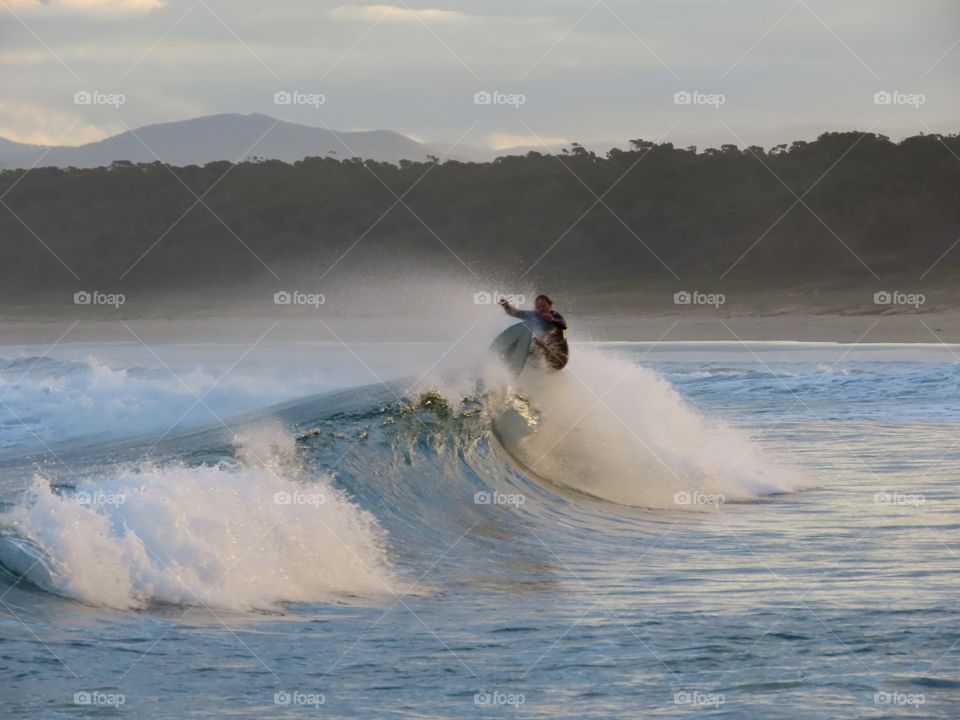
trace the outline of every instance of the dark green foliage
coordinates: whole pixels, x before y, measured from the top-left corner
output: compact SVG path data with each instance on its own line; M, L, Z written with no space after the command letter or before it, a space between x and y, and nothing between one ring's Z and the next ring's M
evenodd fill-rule
M527 276L595 285L636 280L699 277L731 280L872 279L866 265L879 275L925 272L960 235L960 136L923 135L895 143L880 134L826 133L816 141L741 150L731 144L701 152L633 139L630 150L613 150L602 158L576 144L560 155L505 156L491 163L379 162L314 157L292 164L270 161L179 167L118 162L107 168L10 170L0 173L0 193L9 210L0 206L1 276L7 293L88 287L157 290L233 285L272 278L257 256L278 273L293 266L321 275L342 257L333 273L347 273L359 267L385 269L427 259L429 270L462 269L461 260L479 274L498 273L507 280ZM960 266L960 249L947 255L934 272L943 277ZM79 283L44 247L39 238L81 277Z

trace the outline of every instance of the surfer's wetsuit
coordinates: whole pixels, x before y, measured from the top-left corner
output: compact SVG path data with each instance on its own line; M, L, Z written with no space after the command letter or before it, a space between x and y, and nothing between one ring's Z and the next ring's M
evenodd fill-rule
M553 322L549 321L536 311L523 311L507 305L503 308L510 315L524 321L530 328L534 336L533 350L530 354L542 357L554 370L559 370L566 366L569 359L569 350L565 335L567 324L560 313L552 310Z

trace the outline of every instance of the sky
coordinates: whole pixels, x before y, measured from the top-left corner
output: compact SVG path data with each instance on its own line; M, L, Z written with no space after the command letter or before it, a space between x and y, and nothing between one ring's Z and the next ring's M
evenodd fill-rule
M0 138L42 144L77 145L145 125L225 112L263 113L285 120L338 130L391 129L455 154L457 147L553 146L576 141L592 146L622 145L635 138L703 147L724 144L770 146L835 130L872 130L897 138L922 132L960 132L960 2L953 0L438 0L359 3L297 0L0 0Z

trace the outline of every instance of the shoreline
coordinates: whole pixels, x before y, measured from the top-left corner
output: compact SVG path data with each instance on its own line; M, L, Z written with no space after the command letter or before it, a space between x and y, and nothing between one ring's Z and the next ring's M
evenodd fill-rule
M705 283L689 283L686 290L665 282L639 282L635 287L558 289L553 298L569 323L571 342L756 341L859 343L960 343L960 286L943 279L913 284L902 278L882 284L830 282L787 282L781 287L755 287L730 282L712 287ZM470 327L477 324L479 332L500 327L490 292L476 293L471 286L423 285L377 287L373 296L368 285L332 287L317 306L276 305L273 289L239 288L220 294L185 293L175 296L132 297L116 308L108 305L73 305L73 296L46 295L34 302L8 303L0 313L0 345L50 344L66 333L61 342L137 341L136 334L148 342L224 342L251 343L267 331L266 342L345 338L349 342L453 342ZM533 287L524 287L522 306L529 306ZM891 300L887 305L876 302L881 294ZM713 294L690 290L696 284ZM485 302L477 303L476 294L488 295ZM678 302L677 296L687 296L687 303ZM904 301L921 298L915 305Z
M128 315L108 317L73 312L54 316L0 318L0 347L58 343L139 342L138 337L149 343L203 344L216 343L252 343L265 333L262 342L337 341L337 335L351 342L454 342L466 327L444 328L441 323L419 322L411 319L325 316L320 318L306 316L248 315L244 316L207 314L199 316L164 317ZM570 342L789 342L802 343L950 345L960 343L960 309L953 310L865 315L818 314L814 313L741 314L690 312L639 312L635 314L617 314L564 312L571 326Z

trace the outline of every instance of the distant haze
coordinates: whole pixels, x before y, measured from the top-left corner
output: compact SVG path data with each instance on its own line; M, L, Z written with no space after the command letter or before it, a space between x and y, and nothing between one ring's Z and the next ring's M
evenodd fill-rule
M428 148L398 133L383 131L337 133L329 130L280 121L264 115L223 114L179 122L160 124L131 130L104 140L75 147L45 147L0 142L0 167L29 167L36 163L46 166L85 168L110 165L113 161L152 162L157 160L179 166L225 160L235 162L256 157L292 162L308 156L359 157L395 163L401 159L424 160L430 152Z
M491 148L482 148L460 145L454 149L445 149L436 144L424 144L398 133L386 130L343 132L283 121L263 114L222 114L130 129L109 138L72 147L25 144L0 138L0 169L27 168L35 166L88 168L107 166L117 161L148 163L159 160L174 166L199 165L217 161L237 162L256 158L293 162L309 157L359 158L394 163L401 160L422 161L431 156L464 162L488 162L499 156L522 154L532 151L557 152L567 144ZM625 147L628 142L591 144L590 148L602 154L614 146Z

